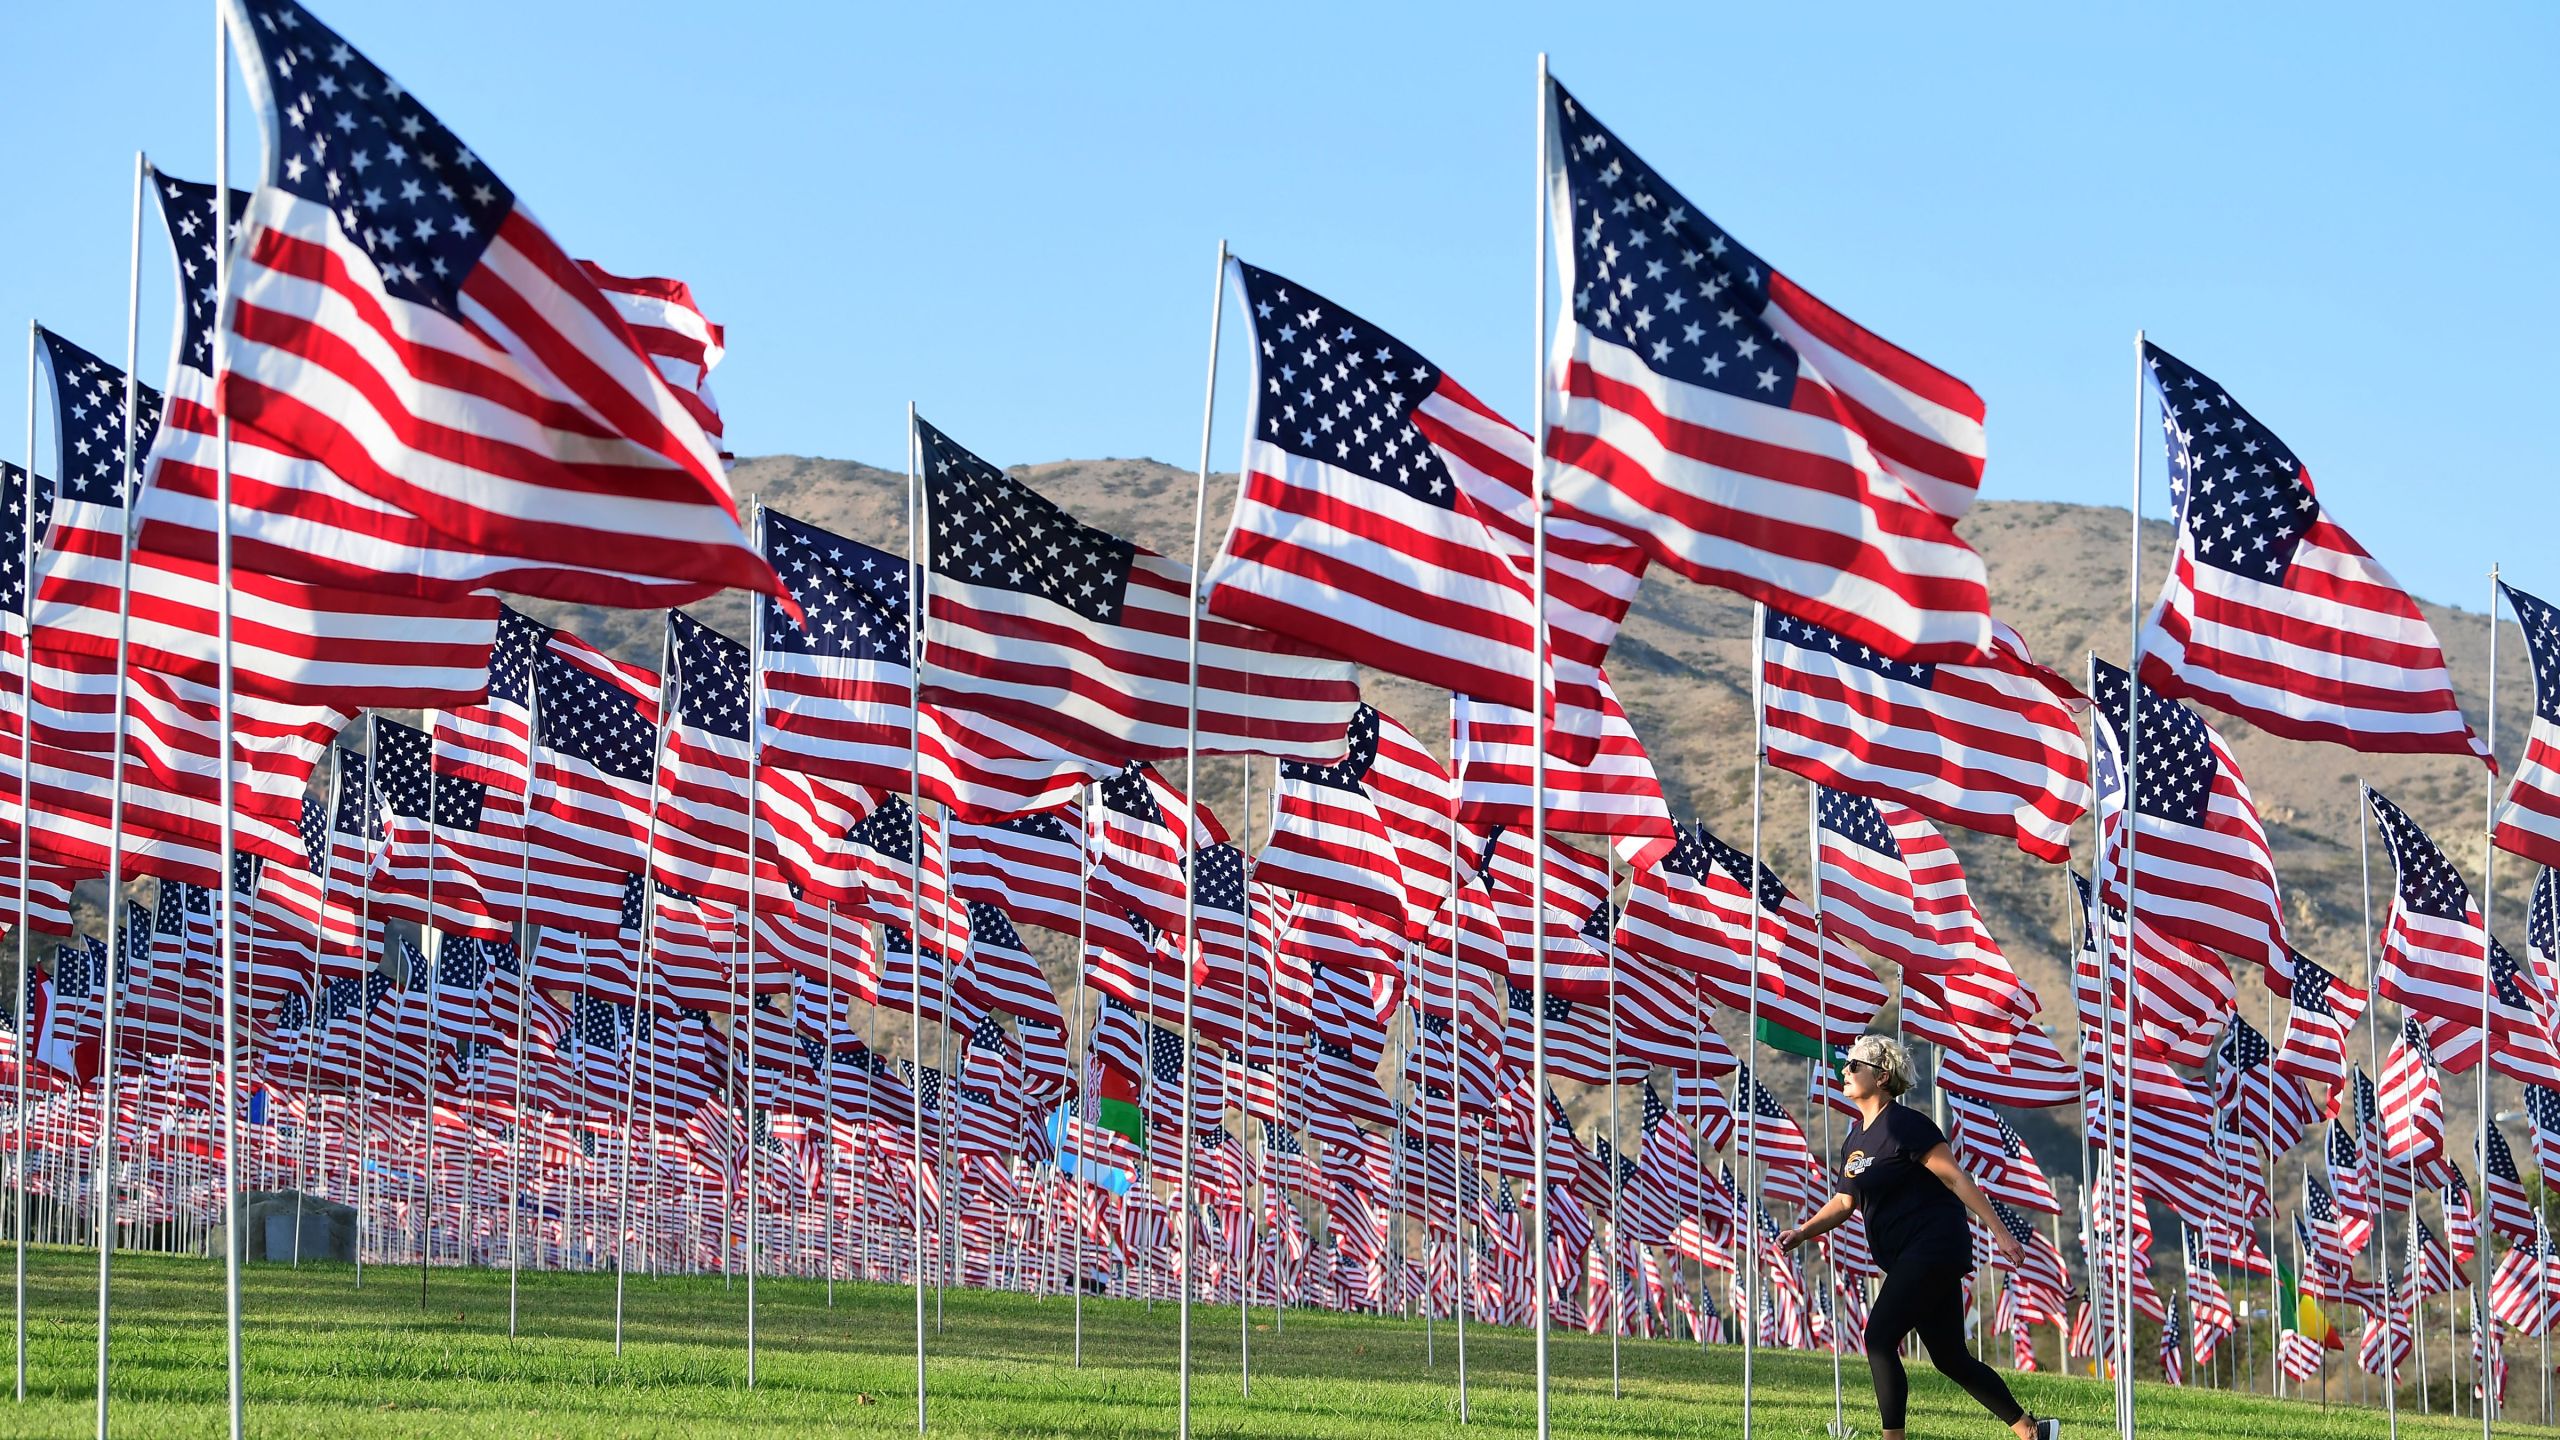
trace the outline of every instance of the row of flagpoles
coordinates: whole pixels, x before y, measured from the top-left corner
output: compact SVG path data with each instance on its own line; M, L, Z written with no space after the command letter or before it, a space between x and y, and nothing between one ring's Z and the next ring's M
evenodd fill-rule
M2243 1325L2212 1269L2282 1277L2275 1371L2327 1393L2321 1298L2361 1310L2387 1409L2429 1297L2479 1263L2470 1319L2485 1435L2503 1390L2499 1327L2548 1335L2550 1242L2491 1113L2489 1067L2525 1083L2537 1159L2560 1151L2560 895L2543 872L2520 966L2492 938L2495 851L2560 862L2554 613L2512 589L2544 699L2507 800L2489 783L2481 897L2388 797L2359 788L2399 879L2362 992L2295 950L2256 802L2198 700L2289 740L2485 759L2418 608L2322 506L2295 454L2199 371L2138 337L2135 507L2156 399L2180 533L2169 581L2147 612L2135 525L2129 666L2091 659L2084 695L1993 619L1981 560L1955 532L1984 470L1982 404L1965 385L1834 312L1712 223L1543 72L1538 81L1536 412L1524 432L1380 327L1220 247L1189 567L1091 526L910 413L907 556L729 499L708 375L723 342L684 287L575 262L416 98L291 0L225 0L212 186L138 169L130 313L138 315L143 199L167 222L183 317L165 394L78 347L37 327L10 599L19 996L12 1036L20 1396L30 1195L99 1252L97 1427L108 1426L112 1251L193 1228L224 1247L233 1434L240 1433L244 1166L355 1208L357 1257L604 1266L628 1270L744 1263L749 1383L760 1272L905 1277L914 1289L918 1427L926 1425L929 1286L1066 1288L1157 1294L1179 1307L1177 1430L1189 1433L1194 1299L1332 1303L1454 1319L1463 1418L1468 1318L1531 1325L1542 1436L1553 1319L1711 1336L1708 1272L1732 1274L1747 1434L1762 1333L1839 1354L1874 1268L1854 1228L1828 1239L1825 1288L1775 1252L1769 1211L1830 1193L1812 1140L1746 1058L1764 1043L1808 1058L1807 1105L1829 1094L1819 1063L1895 999L1859 951L1899 971L1901 1030L1927 1042L1967 1160L2007 1204L2063 1208L1995 1106L2082 1106L2081 1291L2061 1248L2015 1214L2003 1330L2050 1321L2111 1362L2121 1433L2133 1432L2134 1315L2160 1320L2179 1373ZM1675 820L1602 660L1652 565L1753 598L1753 804L1747 849ZM2068 1061L1968 895L1943 823L2065 865L2094 811L2093 883L2074 907L2080 1060ZM736 585L755 593L745 642L672 608L658 672L621 662L493 597L674 608ZM1204 556L1219 341L1232 295L1253 357L1239 504L1216 563ZM1761 861L1764 760L1809 779L1810 904ZM1199 802L1202 755L1277 760L1259 849ZM1451 692L1449 762L1359 697L1360 663ZM229 44L237 41L269 154L253 194L228 187ZM2288 1268L2271 1193L2276 1162L2325 1121L2328 1186L2305 1167ZM2479 1202L2447 1149L2440 1072L2477 1075ZM2152 1205L2181 1222L2183 1310L2150 1279ZM1585 1152L1549 1080L1602 1087L1610 1134ZM2241 1017L2230 958L2289 1002L2276 1043ZM1079 998L1063 1006L1017 925L1073 941ZM2376 998L2404 1012L2387 1064L2376 1012L2359 1068L2349 1038ZM54 475L36 465L37 371L53 378ZM75 934L71 887L104 878L104 935ZM1303 1200L1317 1200L1332 1263L1311 1290ZM1617 1104L1645 1095L1642 1159L1623 1153ZM910 1016L903 1072L878 1043L881 1008ZM2447 1247L2415 1212L2436 1191ZM2388 1264L2395 1207L2409 1287ZM40 972L32 933L67 937Z

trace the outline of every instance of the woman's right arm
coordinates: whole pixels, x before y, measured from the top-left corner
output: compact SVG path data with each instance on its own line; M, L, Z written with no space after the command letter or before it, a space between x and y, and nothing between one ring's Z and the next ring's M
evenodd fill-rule
M1851 1197L1844 1193L1836 1193L1822 1208L1779 1240L1782 1252L1791 1253L1803 1243L1827 1233L1845 1223L1855 1209Z

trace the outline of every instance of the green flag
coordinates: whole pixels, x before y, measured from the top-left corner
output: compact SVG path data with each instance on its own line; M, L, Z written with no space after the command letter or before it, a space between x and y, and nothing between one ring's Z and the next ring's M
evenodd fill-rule
M1827 1049L1818 1038L1801 1033L1778 1023L1769 1017L1763 1016L1758 1021L1754 1033L1759 1042L1781 1052L1818 1060L1825 1058Z

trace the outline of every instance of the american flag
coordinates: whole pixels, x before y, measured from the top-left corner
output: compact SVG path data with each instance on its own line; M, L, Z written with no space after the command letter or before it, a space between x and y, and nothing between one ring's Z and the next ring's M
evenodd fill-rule
M976 1001L984 1006L1057 1028L1065 1024L1060 1004L1040 963L1028 952L1019 933L1002 908L979 900L967 904L970 951L965 983Z
M2143 679L2167 693L2205 701L2289 739L2326 741L2365 751L2490 755L2461 714L2438 639L2410 595L2328 515L2298 457L2214 382L2161 348L2145 342L2144 362L2161 402L2172 493L2179 521L2178 545L2166 586L2142 636Z
M665 881L713 906L742 910L748 894L747 856L753 762L750 659L747 647L679 610L667 612L671 698L660 763L654 861Z
M2535 707L2524 751L2506 798L2494 821L2494 841L2499 847L2549 867L2560 867L2560 607L2503 583L2500 588L2516 616L2525 641L2534 679Z
M2534 1205L2516 1165L2513 1153L2501 1128L2494 1123L2486 1128L2484 1151L2481 1156L2481 1170L2486 1201L2486 1219L2494 1232L2520 1242L2534 1239Z
M2294 951L2291 961L2286 1030L2272 1062L2277 1070L2304 1081L2330 1087L2326 1114L2335 1115L2348 1072L2347 1043L2370 998L2365 992L2338 979L2316 962Z
M1545 776L1546 832L1604 836L1626 864L1642 868L1675 846L1679 834L1651 760L1603 673L1598 678L1598 698L1602 713L1596 750L1584 764L1565 761L1551 738ZM1458 782L1458 818L1470 825L1527 827L1531 821L1533 767L1536 760L1533 718L1529 713L1459 695L1453 708L1452 771Z
M1827 1045L1845 1045L1866 1030L1889 996L1875 974L1845 947L1824 937L1811 911L1771 869L1699 827L1700 840L1715 863L1734 884L1731 890L1708 890L1709 900L1740 898L1737 906L1718 915L1730 952L1751 955L1754 979L1744 991L1726 987L1714 972L1704 976L1709 995L1732 1008L1745 1011L1751 1006L1750 988L1759 992L1758 1010L1762 1019ZM1757 916L1749 887L1757 883Z
M319 705L407 707L460 705L476 697L499 616L496 601L456 590L432 594L412 578L414 556L387 548L370 532L365 497L314 461L243 426L230 436L235 680L245 690ZM143 490L132 506L141 526L135 553L134 639L138 663L210 681L214 674L211 619L217 606L220 440L215 412L212 337L216 324L215 252L237 233L249 196L232 191L228 218L219 213L212 187L150 171L146 179L177 261L182 303L181 325L160 425L144 435ZM112 645L112 630L93 626L92 644ZM331 522L352 510L360 518L353 524Z
M517 559L550 598L625 605L683 603L734 585L768 592L776 582L741 530L716 448L590 276L568 257L484 163L393 79L291 0L228 0L226 11L265 130L270 167L246 214L232 293L219 403L236 421L320 462L359 490L480 552ZM589 568L608 554L617 574Z
M707 317L684 281L662 276L630 277L616 274L588 259L576 263L612 306L677 399L715 444L724 439L724 425L708 377L725 355L725 328Z
M2216 1053L2217 1110L2233 1128L2260 1141L2272 1156L2289 1152L2320 1115L2301 1083L2274 1066L2266 1038L2243 1018L2232 1014L2226 1035Z
M2091 804L2089 756L2077 716L2086 701L2053 671L2035 663L2024 641L2008 626L1995 622L1993 644L1979 664L1905 663L1807 621L1771 609L1764 612L1759 651L1764 734L1769 762L1825 786L1904 805L1937 822L2008 837L2029 855L2058 864L2069 860L2072 830Z
M2138 722L2139 787L2131 806L2138 843L2139 908L2144 918L2169 934L2280 970L2289 970L2278 885L2265 833L2247 784L2218 734L2194 710L2162 695L2149 685L2131 686L2126 672L2092 657L2090 663L2098 723L2097 782L2109 856L2122 855L2127 785L2124 760L2128 715ZM2106 884L2111 904L2121 899L2121 882L2112 872ZM2138 713L2128 708L2129 690L2140 693Z
M2225 960L2208 947L2163 932L2146 912L2130 918L2114 905L2094 906L2091 888L2075 872L2071 881L2085 912L2074 982L2080 1025L2089 1047L2126 1044L2128 1012L2133 1042L2174 1063L2201 1066L2234 1006L2237 991Z
M1523 711L1532 703L1532 586L1510 512L1528 488L1532 441L1403 342L1305 287L1235 259L1228 264L1252 334L1253 376L1240 504L1208 589L1211 614L1292 636L1389 672ZM1586 756L1601 733L1596 671L1642 575L1633 547L1595 535L1553 537L1549 592L1554 723L1569 755Z
M2385 1156L2407 1162L2412 1169L2424 1173L2442 1157L2444 1137L2444 1099L2427 1042L2416 1015L2409 1015L2385 1060L2379 1080L2379 1115Z
M996 818L1068 804L1086 780L1105 768L1063 755L1045 742L990 717L927 705L921 735L913 735L909 562L767 508L760 511L764 554L784 583L784 593L768 601L763 633L767 762L846 784L888 791L910 786L968 817ZM802 611L796 618L785 603L786 595Z
M1064 755L1106 764L1184 754L1192 577L1188 568L1080 521L1052 502L918 420L927 524L926 700L992 716L1052 742ZM1204 754L1263 754L1331 762L1358 701L1356 667L1274 633L1207 617L1199 622L1198 750Z
M1113 908L1135 911L1157 932L1179 935L1183 930L1186 888L1185 847L1143 763L1135 763L1099 783L1092 880L1095 895Z
M123 780L127 869L203 885L219 884L220 701L212 672L179 674L137 665L119 678L114 662L116 596L129 514L125 504L126 376L83 349L38 326L38 357L52 380L61 480L32 577L28 655L33 687L26 792L38 818L33 842L41 860L97 874L107 867L115 695L126 690L129 720ZM231 786L238 847L281 861L295 856L301 796L329 738L351 717L348 711L240 690L234 694ZM158 426L159 395L135 383L132 433L145 438ZM212 634L212 612L198 618Z
M1075 935L1083 908L1083 805L1076 803L1057 810L991 823L953 822L949 842L953 895L963 903L999 905L1011 922Z
M487 784L450 773L434 763L434 748L429 734L376 715L372 721L373 782L387 828L373 882L375 914L385 919L404 920L452 933L504 937L519 917L519 880L523 870L522 818L492 811Z
M651 675L646 693L570 658L563 647L569 632L557 631L537 662L535 683L541 696L534 793L544 841L570 854L631 873L645 869L658 738L656 676Z
M1825 787L1816 792L1819 882L1824 903L1823 923L1903 971L1907 981L1917 971L1948 978L1971 969L1979 952L1999 953L1969 895L1961 864L1936 827L1914 809Z
M2436 845L2401 808L2375 789L2365 793L2397 875L2396 893L2383 931L2378 993L2425 1016L2426 1040L2447 1070L2467 1071L2481 1053L2480 1021L2485 1007L2490 1022L2489 1061L2499 1070L2530 1085L2560 1086L2560 1049L2552 1035L2550 1000L2489 932L2465 882Z
M1274 790L1271 835L1255 860L1257 876L1270 884L1359 908L1401 928L1406 924L1409 884L1396 836L1366 784L1379 756L1380 712L1365 703L1358 708L1346 732L1344 758L1330 766L1301 761L1281 761ZM1443 823L1444 850L1451 834Z
M2560 1317L2560 1256L2555 1256L2549 1232L2537 1217L2534 1237L2511 1248L2492 1272L2489 1281L2491 1311L2500 1321L2531 1333L2539 1333Z
M1732 1083L1751 1120L1737 1122L1736 1158L1758 1158L1773 1165L1791 1161L1814 1165L1814 1155L1797 1121L1759 1080L1749 1065L1739 1067Z
M1548 166L1556 249L1567 313L1549 369L1559 400L1546 435L1556 511L1623 534L1690 579L1731 588L1903 660L1973 661L1992 641L1983 562L1953 530L1979 485L1985 451L1981 400L1960 382L1868 332L1777 273L1711 222L1558 86L1552 88Z
M1953 1137L1970 1162L1981 1167L1973 1172L1987 1194L2013 1205L2047 1213L2061 1213L2061 1205L2049 1180L2017 1131L1987 1103L1967 1096L1950 1095L1948 1109L1954 1124Z

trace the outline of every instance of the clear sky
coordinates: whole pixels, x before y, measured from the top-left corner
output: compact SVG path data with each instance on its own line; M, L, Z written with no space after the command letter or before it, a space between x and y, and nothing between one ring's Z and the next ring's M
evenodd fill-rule
M2560 9L2541 6L1564 6L1364 4L968 7L635 0L315 0L318 13L394 74L474 147L572 250L628 272L682 275L730 333L718 386L735 448L899 462L905 401L999 463L1108 456L1196 459L1212 257L1219 238L1391 329L1517 419L1530 405L1533 58L1543 48L1579 97L1723 225L1825 300L1974 384L1989 404L1988 496L2122 504L2128 487L2135 326L2216 377L2306 458L2331 510L2419 594L2478 608L2493 557L2527 588L2560 589L2549 438L2560 300L2550 261L2560 209ZM197 178L212 169L210 5L126 0L19 9L0 53L11 143L0 147L0 318L38 317L109 356L121 350L131 152ZM166 260L148 255L142 374L159 378L169 329ZM1241 371L1230 366L1215 464L1231 469ZM236 115L234 183L255 176L254 119ZM2167 505L2155 452L2148 509Z

